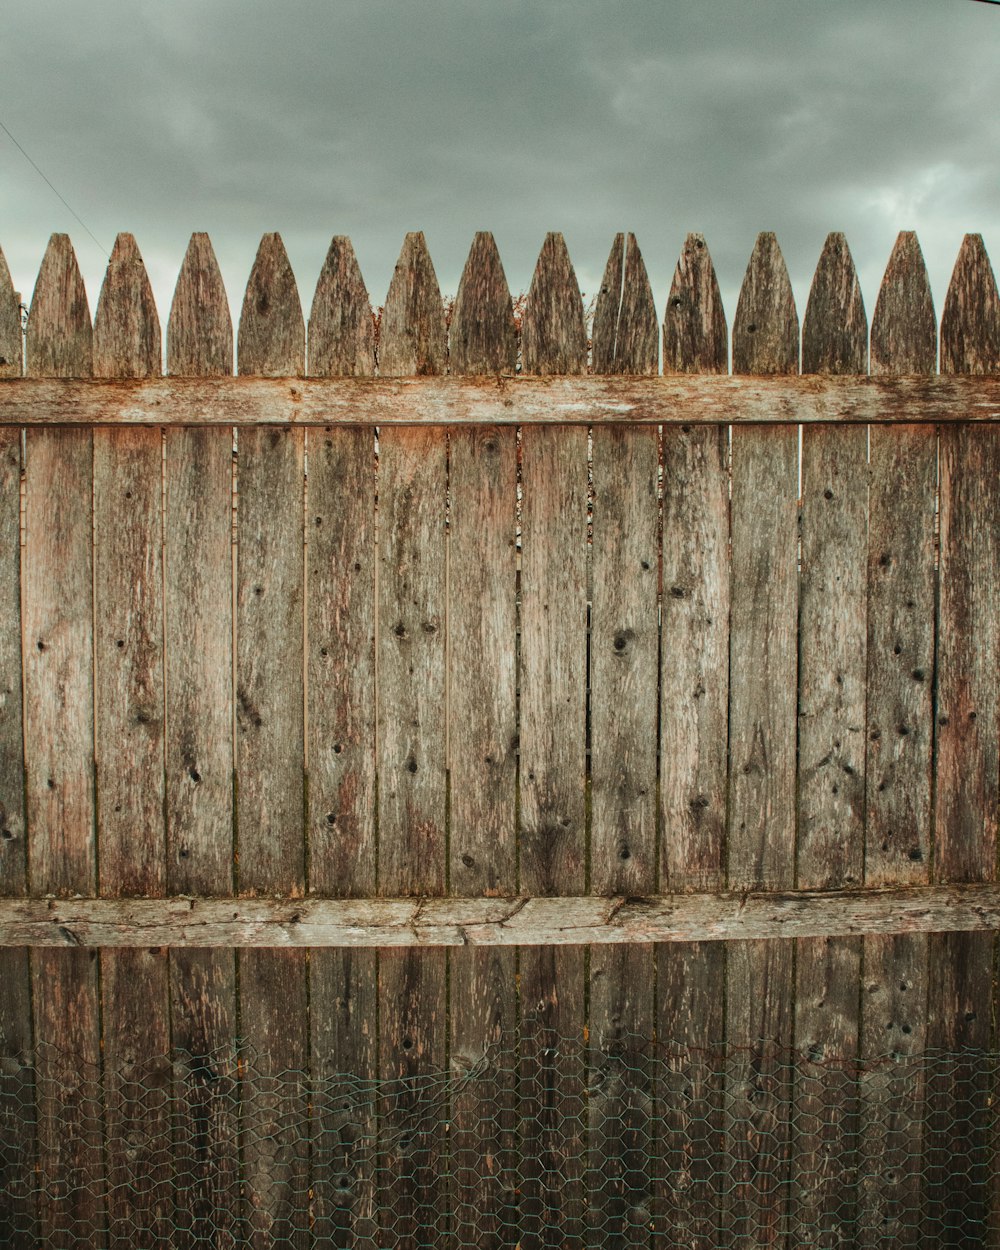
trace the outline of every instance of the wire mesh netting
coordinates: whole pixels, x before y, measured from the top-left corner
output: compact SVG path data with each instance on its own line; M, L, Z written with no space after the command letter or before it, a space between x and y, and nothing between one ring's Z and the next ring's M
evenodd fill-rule
M991 1245L996 1237L995 1101L1000 1055L968 1051L847 1061L778 1047L703 1051L633 1038L602 1045L525 1029L475 1055L455 1056L449 1071L426 1070L377 1079L333 1071L313 1055L312 1072L286 1070L240 1043L210 1055L172 1054L95 1066L45 1046L0 1062L0 1245L7 1247L119 1246L304 1247L576 1246L713 1247L768 1243L799 1247Z

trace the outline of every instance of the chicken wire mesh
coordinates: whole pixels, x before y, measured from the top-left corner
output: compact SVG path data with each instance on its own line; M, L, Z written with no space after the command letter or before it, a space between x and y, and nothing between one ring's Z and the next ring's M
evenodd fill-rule
M997 1178L994 1111L1000 1056L979 1051L935 1052L850 1061L773 1046L702 1051L633 1037L604 1044L525 1028L472 1056L454 1056L449 1070L425 1068L379 1078L337 1071L314 1054L311 1071L288 1070L240 1043L206 1056L183 1053L91 1065L46 1045L3 1059L0 1069L0 1247L25 1247L291 1247L362 1246L375 1250L409 1247L714 1247L767 1244L801 1247L995 1245Z

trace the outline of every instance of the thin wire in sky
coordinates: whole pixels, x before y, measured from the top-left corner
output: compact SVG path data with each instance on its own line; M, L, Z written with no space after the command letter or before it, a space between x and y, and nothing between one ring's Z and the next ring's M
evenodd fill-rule
M107 257L110 253L108 249L98 240L94 234L23 147L4 122L0 118L0 127L29 163L97 246Z

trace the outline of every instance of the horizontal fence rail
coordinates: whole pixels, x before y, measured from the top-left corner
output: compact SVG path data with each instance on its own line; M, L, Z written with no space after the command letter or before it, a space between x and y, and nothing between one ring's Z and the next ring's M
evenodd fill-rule
M160 427L334 427L564 425L875 424L991 423L1000 421L1000 377L788 377L766 378L667 376L651 378L532 378L502 375L494 378L339 379L164 379L123 382L26 379L0 384L0 425L53 427L149 426Z
M660 1245L667 1225L689 1246L915 1246L934 1229L946 1245L987 1245L996 1235L997 831L1000 784L1000 298L981 238L967 235L938 320L916 236L901 234L869 322L844 236L828 237L801 323L777 240L758 237L730 327L702 236L687 238L660 321L636 239L619 234L589 315L561 235L547 236L527 298L513 302L492 236L477 234L455 301L444 302L422 234L407 235L384 307L375 316L348 239L333 239L307 321L280 237L263 238L235 331L209 239L192 236L164 335L135 240L119 235L93 320L68 238L52 237L24 332L5 262L0 269L0 1243L18 1250L86 1244L305 1248L332 1219L344 1247ZM636 1088L613 1064L634 1036L686 1048L670 1094ZM478 1070L499 1047L511 1055L486 1083L448 1085L448 1114L423 1115L422 1082ZM378 1093L342 1126L323 1093L343 1078ZM850 1074L848 1081L800 1082L801 1056ZM518 1193L496 1181L516 1145ZM148 1059L159 1093L141 1097L136 1075ZM238 1040L247 1062L216 1061Z
M827 892L681 894L651 898L561 897L536 898L302 899L297 900L176 898L162 899L0 899L0 946L160 947L267 946L343 947L633 944L848 937L869 934L994 931L1000 928L1000 885L977 884Z

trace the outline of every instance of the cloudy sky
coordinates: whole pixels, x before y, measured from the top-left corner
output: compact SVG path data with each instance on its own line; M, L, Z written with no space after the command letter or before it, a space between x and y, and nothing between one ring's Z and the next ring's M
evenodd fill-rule
M117 230L132 230L148 263L163 322L190 232L210 231L236 309L262 232L279 229L288 247L306 312L330 235L350 234L375 304L382 303L404 232L424 229L444 292L454 292L474 231L494 231L513 291L526 288L546 230L564 231L584 292L594 291L616 230L633 230L640 239L661 314L676 257L688 229L707 234L730 317L756 231L775 229L788 262L801 311L823 239L830 229L845 230L855 255L869 312L897 230L918 230L939 309L963 232L980 231L1000 264L1000 6L965 0L338 0L29 0L4 11L0 117L103 246L93 240L0 131L0 239L16 284L28 296L50 231L71 233L94 308L106 257Z

